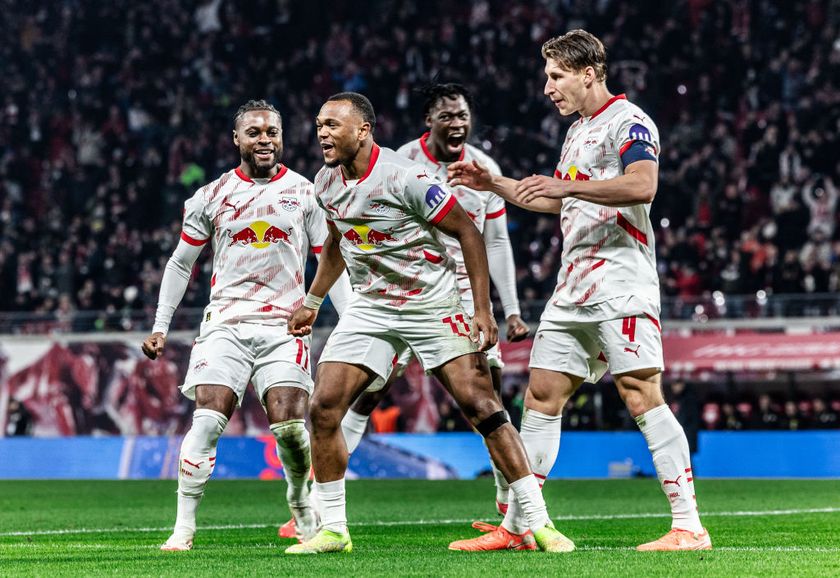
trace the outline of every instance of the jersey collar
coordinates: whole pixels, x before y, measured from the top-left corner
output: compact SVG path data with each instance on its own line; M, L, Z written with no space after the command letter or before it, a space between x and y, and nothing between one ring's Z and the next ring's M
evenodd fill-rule
M277 181L283 177L286 173L289 168L282 164L278 164L278 172L268 181L269 183ZM253 179L247 176L240 168L241 167L236 167L234 172L240 179L246 182L250 183L254 183Z
M626 94L620 94L612 97L601 107L594 113L589 117L589 120L592 120L607 109L610 105L619 100L626 100Z

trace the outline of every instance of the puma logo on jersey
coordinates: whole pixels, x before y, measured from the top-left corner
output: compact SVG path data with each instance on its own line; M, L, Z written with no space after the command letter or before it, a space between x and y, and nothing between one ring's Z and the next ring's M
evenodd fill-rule
M635 348L637 349L628 348L630 347L625 347L624 350L626 352L634 353L638 359L639 357L639 350L641 346L640 344Z

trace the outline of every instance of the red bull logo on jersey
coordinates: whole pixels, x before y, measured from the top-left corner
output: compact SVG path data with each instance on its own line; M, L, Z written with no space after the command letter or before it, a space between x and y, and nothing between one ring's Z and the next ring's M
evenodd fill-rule
M347 230L343 235L349 242L364 251L369 251L380 246L386 241L396 241L397 239L389 233L376 230L364 225L357 225Z
M288 232L265 221L256 221L241 230L235 233L228 231L228 236L230 239L229 247L238 244L245 246L250 246L257 249L263 249L280 242L291 243L290 235L292 230L291 227Z
M590 176L578 170L578 169L575 165L571 165L568 170L568 172L560 177L564 180L586 181L590 180Z

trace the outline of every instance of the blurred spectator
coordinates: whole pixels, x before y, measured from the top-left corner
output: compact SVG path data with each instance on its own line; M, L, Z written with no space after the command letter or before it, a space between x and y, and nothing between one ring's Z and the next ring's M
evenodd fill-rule
M10 437L28 435L30 432L30 426L32 422L32 414L26 409L25 405L13 397L9 402L8 406L8 410L5 435Z
M822 398L815 398L812 403L813 413L812 421L814 428L823 429L838 428L838 417L837 413L827 406Z
M377 141L393 148L424 132L415 87L433 78L465 82L477 96L474 138L513 177L553 172L566 129L575 118L560 118L541 93L539 43L574 26L589 28L603 38L611 55L610 88L649 110L663 135L659 188L652 210L663 291L689 301L707 299L713 291L740 293L826 292L840 289L837 212L840 58L837 45L840 12L824 1L779 3L772 0L705 2L560 2L512 3L499 0L424 3L371 0L363 12L342 1L236 3L222 0L202 0L184 5L167 0L110 3L57 0L23 11L7 11L0 49L0 302L5 310L36 313L64 328L71 317L73 330L143 328L153 311L163 266L178 239L180 208L196 187L233 166L238 157L229 137L232 113L245 99L266 97L284 113L285 164L311 178L322 163L310 120L326 95L346 89L365 90L378 110ZM508 214L521 294L541 300L551 292L560 262L561 235L557 219L511 208ZM201 307L208 297L210 251L204 251L182 307ZM693 305L668 313L694 316Z
M469 424L463 416L459 408L447 397L439 402L438 407L439 416L438 429L439 432L472 431L472 429Z
M778 429L781 425L780 420L780 416L772 401L771 397L767 394L759 394L757 409L755 413L755 419L752 427L759 429Z
M386 396L373 411L370 416L370 422L375 433L392 433L405 430L402 414L400 407L395 404L389 392Z
M781 420L780 421L782 429L791 430L796 430L803 429L805 423L796 403L792 400L787 400L784 405L784 412Z

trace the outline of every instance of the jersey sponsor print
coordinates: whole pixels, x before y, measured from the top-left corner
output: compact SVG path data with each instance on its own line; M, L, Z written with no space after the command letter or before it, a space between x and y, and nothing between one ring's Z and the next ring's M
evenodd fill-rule
M295 309L301 305L305 296L303 270L309 250L319 251L327 234L325 217L315 200L312 182L281 165L276 176L270 179L251 179L237 168L199 189L185 204L182 239L190 244L199 246L210 242L214 253L210 300L204 315L205 321L235 323L247 320L271 325L284 323Z

